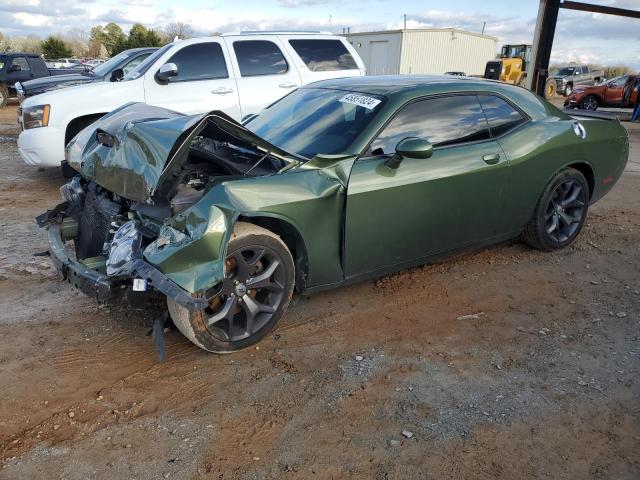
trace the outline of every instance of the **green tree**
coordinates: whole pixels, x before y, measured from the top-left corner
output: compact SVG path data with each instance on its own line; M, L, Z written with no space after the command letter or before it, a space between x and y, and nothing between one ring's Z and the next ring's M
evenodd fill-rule
M55 59L72 56L72 50L68 47L64 41L58 38L51 36L49 36L46 40L42 41L41 46L42 51L46 59Z
M98 51L100 50L99 45L104 45L109 55L112 56L122 51L117 49L128 39L120 26L112 22L111 22L103 26L99 25L92 28L90 34L90 44L93 45L93 49Z
M116 44L111 54L114 55L124 50L132 48L149 47L158 47L162 45L162 40L159 34L152 29L148 29L141 24L138 23L133 25L127 38L123 39Z

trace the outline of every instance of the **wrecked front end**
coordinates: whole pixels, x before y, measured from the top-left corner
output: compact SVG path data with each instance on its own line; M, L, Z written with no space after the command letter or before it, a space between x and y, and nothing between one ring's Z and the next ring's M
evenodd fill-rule
M207 308L207 298L215 294L215 287L224 277L224 249L239 212L221 200L220 206L200 203L204 196L225 181L251 176L274 174L296 165L296 160L285 158L286 153L270 147L224 114L215 111L207 115L185 116L163 109L140 104L132 104L116 110L80 133L67 147L67 161L79 174L60 189L63 202L35 219L40 227L47 227L51 258L64 280L103 303L125 295L133 299L161 294L192 311Z

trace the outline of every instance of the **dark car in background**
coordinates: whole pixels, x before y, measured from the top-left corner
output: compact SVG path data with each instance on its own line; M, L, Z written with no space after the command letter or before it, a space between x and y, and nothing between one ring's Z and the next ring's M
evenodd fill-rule
M16 96L15 83L39 78L70 73L75 70L61 69L49 69L44 60L39 54L33 53L4 53L0 55L0 108L5 106L9 98Z
M110 59L104 63L92 69L64 75L57 75L52 77L40 78L17 83L15 86L18 96L22 98L39 94L50 90L72 86L85 83L108 81L119 81L126 74L133 69L158 48L137 48L124 51Z

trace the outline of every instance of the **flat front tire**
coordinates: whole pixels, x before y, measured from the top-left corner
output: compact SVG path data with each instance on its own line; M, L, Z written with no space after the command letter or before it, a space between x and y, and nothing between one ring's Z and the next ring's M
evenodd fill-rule
M216 353L228 353L247 347L257 342L270 332L287 310L293 293L295 278L295 269L292 255L283 241L274 233L261 227L249 223L239 222L235 226L231 239L228 245L225 266L225 278L218 286L218 292L209 300L209 306L203 311L191 312L171 299L167 300L169 312L177 328L196 345L208 351Z
M532 217L523 233L523 240L531 246L538 249L548 251L557 250L565 247L572 243L580 232L586 219L590 194L588 184L583 174L578 170L571 168L566 168L557 173L547 185L536 206Z

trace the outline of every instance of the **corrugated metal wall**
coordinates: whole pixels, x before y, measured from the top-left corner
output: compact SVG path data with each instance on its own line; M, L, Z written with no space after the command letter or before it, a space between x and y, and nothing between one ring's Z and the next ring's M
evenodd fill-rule
M462 71L469 75L483 76L487 61L495 58L497 51L497 38L450 29L416 29L410 30L348 34L347 37L361 57L367 68L367 75L396 74L442 74L448 71Z
M471 34L454 30L444 29L446 30L403 30L403 37L400 67L400 74L442 74L448 71L462 71L469 75L483 75L487 61L496 57L497 47L497 38Z
M351 34L347 36L348 40L354 47L362 59L367 69L367 75L399 74L400 70L401 46L402 37L400 31L395 32L368 34Z

